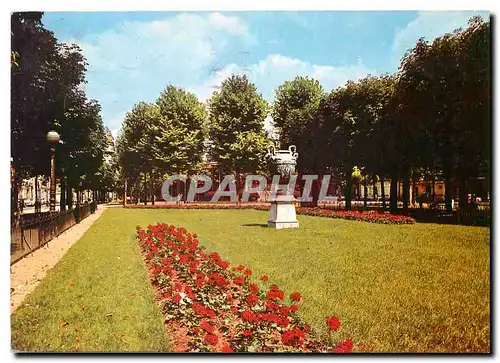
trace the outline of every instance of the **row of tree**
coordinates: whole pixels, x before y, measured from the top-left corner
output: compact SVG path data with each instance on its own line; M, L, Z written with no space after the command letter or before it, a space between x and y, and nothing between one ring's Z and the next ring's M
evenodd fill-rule
M459 181L460 205L467 205L467 178L481 175L490 178L490 23L476 17L470 20L468 27L428 42L422 39L405 55L396 74L376 77L369 76L356 82L350 82L327 93L317 80L299 76L277 88L274 103L270 107L245 76L231 76L222 83L220 91L214 93L205 107L195 95L170 85L153 104L140 103L126 116L118 143L119 164L124 178L145 198L152 197L166 174L190 174L206 170L207 164L202 161L205 152L217 164L218 172L239 175L267 171L266 154L270 142L263 128L263 120L270 112L282 146L295 144L299 150L298 173L331 174L344 189L346 208L350 210L353 176L361 177L365 184L369 182L390 180L391 211L397 212L398 180L403 182L403 207L408 208L410 183L426 176L444 178L446 185L446 205L451 209L452 180ZM385 191L381 182L385 209ZM313 199L319 190L313 188Z
M58 42L53 33L44 28L42 21L43 13L37 12L12 13L11 22L11 166L13 170L11 200L12 214L18 211L18 195L23 179L41 175L50 177L50 150L46 140L47 131L54 130L59 133L62 141L56 147L56 174L61 186L61 207L73 204L73 190L97 190L103 187L103 154L107 144L106 132L100 114L101 108L97 101L87 99L82 87L85 83L86 62L79 47Z
M220 92L214 93L207 107L197 99L195 95L177 87L169 86L160 95L155 103L140 103L127 113L116 145L118 161L122 176L130 187L130 192L138 198L154 201L154 196L161 187L161 183L167 175L180 174L191 175L199 173L214 173L207 161L208 159L217 163L215 174L219 173L223 175L230 173L240 175L265 171L267 150L270 144L263 127L268 108L267 102L257 92L256 87L245 77L233 76L223 81Z
M490 81L490 23L476 17L470 20L468 27L440 37L431 42L420 39L412 50L406 54L396 74L365 78L357 82L349 82L325 95L317 80L298 78L281 86L277 91L272 114L282 142L296 144L299 150L309 151L299 154L299 165L303 172L332 172L344 181L347 210L350 206L353 167L358 166L365 182L369 180L391 181L391 211L397 211L398 180L403 182L403 208L408 208L410 183L428 175L444 179L447 210L452 208L452 180L459 181L459 206L467 205L467 180L472 177L490 177L490 131L491 123L490 106L491 102ZM382 197L385 202L384 191L382 182Z

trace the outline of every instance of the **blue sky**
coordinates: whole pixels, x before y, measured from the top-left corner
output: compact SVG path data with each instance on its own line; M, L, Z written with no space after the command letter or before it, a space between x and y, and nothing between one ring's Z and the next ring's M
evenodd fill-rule
M85 88L88 97L97 99L101 104L104 123L116 134L126 113L139 101L153 102L167 85L172 84L193 92L202 100L206 100L225 78L233 73L246 74L256 85L259 91L268 101L272 101L275 89L285 81L292 79L297 75L311 76L319 80L326 90L334 89L349 80L355 80L370 74L393 73L405 51L413 46L418 38L423 37L429 40L463 26L474 13L470 11L430 12L389 11L369 12L331 11L301 12L261 12L46 12L43 19L45 26L54 32L59 41L80 44L89 64ZM484 18L490 15L486 12L479 12Z

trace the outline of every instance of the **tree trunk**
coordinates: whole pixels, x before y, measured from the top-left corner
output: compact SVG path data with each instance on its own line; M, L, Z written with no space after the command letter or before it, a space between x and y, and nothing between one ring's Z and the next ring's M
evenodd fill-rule
M381 184L381 191L382 203L382 207L384 211L387 209L386 201L385 190L385 176L380 176Z
M149 184L150 188L151 202L154 207L155 204L155 195L153 186L154 180L152 173L151 172L150 177Z
M35 213L41 212L41 205L39 208L39 203L38 186L38 176L36 175L34 180L35 186Z
M406 176L403 180L403 189L402 193L403 205L403 214L407 215L408 213L409 202L410 182L409 177Z
M461 210L465 209L468 203L468 198L467 181L467 177L465 174L461 173L458 177L459 185L459 206Z
M391 214L397 214L398 210L398 178L396 175L392 175L391 177L390 192L390 210Z
M189 192L190 184L191 180L189 174L188 174L185 182L183 187L184 191L182 199L184 202L185 203L187 202L188 192Z
M60 180L60 189L61 187L60 196L60 211L64 211L65 210L66 198L66 183L63 177Z
M451 178L448 176L450 175L445 175L445 198L446 210L448 213L452 213L453 210L452 205L452 191Z
M347 211L351 210L352 189L353 184L352 179L352 170L351 170L346 173L346 178L345 197L345 210Z
M368 194L367 196L368 190L367 192L368 186L367 176L365 176L364 179L363 190L364 188L364 201L363 199L364 205L364 209L367 209L368 205L367 204L367 200Z
M316 180L313 180L311 188L312 200L313 207L319 206L318 205L319 196L320 188L320 182L317 178Z
M18 198L21 185L21 180L18 179L18 175L17 175L14 170L14 174L12 178L11 193L11 224L12 228L17 228L17 227L20 223L19 203Z
M68 208L68 209L72 209L73 203L73 191L72 186L68 181L66 189L67 196L66 201Z
M411 192L412 190L411 197L411 204L414 208L416 205L416 199L417 195L416 189L417 189L416 185L416 181L415 178L413 178L412 183L412 187Z
M435 199L435 175L433 175L432 184L432 201L436 200Z
M127 202L127 181L125 178L124 186L124 190L123 205L126 206Z

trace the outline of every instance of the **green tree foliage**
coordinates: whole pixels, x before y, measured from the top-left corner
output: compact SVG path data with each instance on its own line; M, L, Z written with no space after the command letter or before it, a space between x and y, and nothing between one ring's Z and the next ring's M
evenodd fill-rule
M484 22L479 16L470 20L468 27L440 37L430 43L420 39L403 60L399 73L398 98L400 105L399 116L408 124L413 126L412 134L416 135L424 151L421 155L418 164L429 169L435 174L442 174L450 191L450 180L454 178L460 181L461 206L465 206L467 193L466 181L468 177L473 177L483 174L489 175L490 131L491 120L490 115L490 22ZM451 195L447 194L447 205L451 210Z
M180 88L169 86L160 96L156 102L159 109L160 118L160 122L157 129L151 129L153 135L157 135L153 144L155 148L153 156L159 161L161 166L170 174L177 173L185 173L189 174L200 169L204 152L204 144L207 134L206 125L207 113L205 107L197 98L193 93L187 92Z
M286 82L277 89L272 109L272 116L274 125L278 130L281 146L286 148L293 143L300 150L298 163L301 169L299 172L323 172L324 165L320 165L324 159L315 157L316 155L325 151L322 147L324 143L323 136L319 129L318 118L318 109L324 94L323 88L318 81L312 78L299 76L294 79Z
M124 177L134 185L136 190L144 196L152 197L152 193L160 187L162 179L165 175L180 174L190 174L200 169L204 151L204 144L206 136L206 113L204 105L193 94L176 87L169 86L161 94L155 104L139 103L126 115L120 136L117 142L117 150Z
M246 76L239 76L233 75L222 82L220 92L214 92L209 102L209 137L211 144L209 152L212 160L217 161L222 173L254 173L259 171L265 163L265 158L261 157L260 162L255 162L255 156L264 156L264 153L255 154L255 149L249 146L253 140L265 145L266 134L263 128L265 118L267 114L267 103L257 91L255 85L250 82Z
M53 34L44 28L42 22L42 13L36 12L12 13L11 22L11 155L16 174L12 188L12 200L13 212L17 207L17 196L21 180L36 175L49 175L49 149L45 137L47 132L52 129L57 130L64 142L56 147L56 175L62 181L66 180L68 189L79 186L82 179L90 180L102 164L102 153L106 145L103 125L100 115L100 107L97 101L89 101L80 89L85 82L86 62L78 46L58 43Z

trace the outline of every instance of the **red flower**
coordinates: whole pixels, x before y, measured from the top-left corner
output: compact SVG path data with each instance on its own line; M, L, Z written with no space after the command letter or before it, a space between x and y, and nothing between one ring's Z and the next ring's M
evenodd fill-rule
M280 319L278 315L274 314L270 313L272 314L262 314L261 316L262 320L272 323L279 323L279 321Z
M230 352L234 352L232 348L226 343L225 343L221 351L221 352L228 353Z
M200 261L195 260L190 262L190 271L193 275L195 273L198 268L200 264Z
M295 292L290 295L291 300L293 300L297 302L299 302L301 299L301 295L299 293Z
M291 305L290 307L290 311L296 312L297 310L298 312L298 306L296 305Z
M280 290L271 290L265 295L270 299L279 299L283 300L284 298L284 292Z
M217 264L223 269L227 269L229 267L230 263L227 261L219 261Z
M252 331L250 330L245 330L244 329L243 334L245 337L250 337L252 335Z
M182 292L183 288L182 289L182 284L178 282L176 282L173 287L174 292L175 291Z
M257 285L253 283L252 283L248 285L248 290L254 294L257 294L259 291L259 289Z
M266 275L264 275L259 279L263 281L268 281L269 279L270 278Z
M293 331L287 331L281 334L281 339L284 345L289 346L290 346L294 345L295 341L295 335Z
M171 296L169 292L165 292L163 295L163 297L169 299Z
M259 302L259 298L255 295L249 295L246 299L247 304L252 307L254 307Z
M284 306L280 308L280 314L286 316L289 314L289 308L285 306Z
M192 236L195 240L198 236L195 232Z
M210 319L214 319L215 317L215 311L210 309L206 309L205 311L205 315L209 317Z
M279 310L279 306L276 302L272 301L267 301L266 304L266 310L272 312L277 312Z
M353 348L353 344L351 340L352 339L347 339L343 341L331 351L338 353L351 353Z
M234 307L230 310L232 310L233 314L238 314L238 309L235 307Z
M250 311L244 311L241 316L242 319L246 321L252 322L255 319L255 315Z
M311 330L311 326L308 324L306 324L304 328L304 332L307 333L309 333Z
M298 328L295 328L294 331L295 336L300 338L304 338L305 334L303 331Z
M207 320L203 320L200 325L200 328L204 329L207 332L211 334L213 334L215 330L215 327L210 324Z
M244 273L246 276L250 276L252 275L252 271L248 268L244 271Z
M219 255L217 252L212 252L208 255L213 259L216 260L220 260L220 256Z
M176 304L179 304L182 298L180 294L179 296L178 292L173 298L173 302Z
M330 329L335 331L339 329L340 325L340 320L336 317L335 317L332 316L327 318L327 325Z
M282 328L286 328L289 324L289 320L286 318L280 318L278 322L278 325Z
M245 267L242 265L240 265L236 267L236 270L240 271L244 270Z
M210 345L216 345L218 342L218 337L216 335L212 334L206 334L204 340L205 344Z
M245 278L240 276L240 277L235 278L233 279L233 283L237 285L244 285L245 283Z

